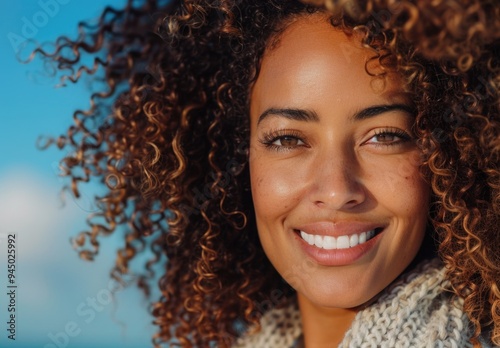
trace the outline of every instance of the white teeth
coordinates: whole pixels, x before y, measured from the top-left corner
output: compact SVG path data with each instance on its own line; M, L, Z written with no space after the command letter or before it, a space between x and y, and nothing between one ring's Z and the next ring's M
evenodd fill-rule
M312 245L314 245L314 235L308 235L307 238L308 243Z
M335 237L329 236L324 236L323 239L323 248L326 249L336 249L336 245L337 241Z
M352 234L354 235L351 235L349 242L349 247L353 247L359 244L358 243L359 238L357 234Z
M337 237L337 249L345 249L349 248L349 236L348 236L344 235L346 236L341 236Z
M362 244L366 242L367 238L367 236L366 232L362 232L359 236L358 244Z
M309 245L313 245L319 248L328 250L337 249L345 249L354 247L358 245L366 242L375 236L375 230L370 230L372 231L363 232L359 234L345 235L336 237L330 236L325 236L309 234L303 231L300 231L300 235Z
M323 238L321 236L317 235L315 235L314 238L314 245L318 247L319 248L323 248Z
M300 234L303 240L304 239L306 241L308 241L307 236L308 236L304 231L300 231Z

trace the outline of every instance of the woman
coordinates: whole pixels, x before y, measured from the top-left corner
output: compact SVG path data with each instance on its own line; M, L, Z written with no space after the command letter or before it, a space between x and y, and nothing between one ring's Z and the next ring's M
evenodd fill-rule
M156 268L162 297L152 305L158 330L153 344L188 346L344 347L489 346L500 344L499 139L499 92L500 12L493 4L459 1L412 2L372 1L304 4L296 1L273 0L243 3L228 1L189 1L164 5L152 1L119 11L107 8L96 28L84 26L79 40L60 39L57 52L43 54L57 61L61 69L71 69L68 78L75 81L84 70L96 74L102 66L107 89L92 96L92 109L74 114L76 125L56 141L59 147L70 146L75 152L62 160L78 197L78 183L96 175L108 185L107 195L98 199L102 210L75 241L82 257L92 259L98 251L98 238L126 225L125 247L119 251L113 276L124 276L137 255L149 248L153 254L138 285L147 291ZM98 57L92 69L81 66L79 54L85 51Z

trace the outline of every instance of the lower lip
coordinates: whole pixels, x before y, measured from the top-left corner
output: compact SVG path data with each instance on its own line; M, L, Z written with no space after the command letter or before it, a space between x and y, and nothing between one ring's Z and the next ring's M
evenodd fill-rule
M293 233L298 240L300 246L305 253L317 263L324 266L345 266L355 262L372 250L377 243L384 231L381 231L371 239L364 243L350 248L342 249L333 249L329 250L320 248L309 244L296 233Z

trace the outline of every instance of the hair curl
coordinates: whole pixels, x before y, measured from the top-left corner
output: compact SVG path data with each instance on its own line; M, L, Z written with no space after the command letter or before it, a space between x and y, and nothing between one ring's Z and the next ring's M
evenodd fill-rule
M122 277L130 272L130 263L141 253L150 250L152 255L137 283L147 290L155 267L162 267L159 285L162 297L151 305L159 330L153 338L154 345L208 346L210 342L226 347L241 333L241 326L257 324L263 302L277 305L294 293L276 272L264 254L257 237L250 193L247 160L249 135L248 108L248 90L258 74L260 60L270 40L278 35L294 17L325 8L333 13L333 24L347 31L359 31L363 36L363 43L378 52L381 63L388 56L393 57L397 69L406 80L418 112L415 127L425 157L423 167L433 190L432 220L439 243L439 252L446 265L454 292L465 299L464 307L475 329L472 340L477 347L479 335L491 331L491 341L500 345L500 171L499 167L500 145L500 9L490 1L469 0L413 1L374 0L334 1L313 0L308 4L285 0L260 1L200 0L166 3L149 0L137 6L131 0L122 11L107 7L96 26L80 23L81 35L75 41L61 36L54 52L35 50L56 63L65 74L63 80L77 81L84 72L98 76L101 72L107 89L91 94L91 109L74 113L74 124L64 136L52 140L61 148L69 147L73 152L61 160L66 176L70 177L73 194L78 197L80 184L96 177L107 185L106 195L95 198L101 209L89 219L89 229L76 237L73 242L83 258L91 259L99 252L99 237L113 233L121 226L126 228L125 246L118 251L113 277ZM82 53L94 57L94 66L86 66L81 60Z

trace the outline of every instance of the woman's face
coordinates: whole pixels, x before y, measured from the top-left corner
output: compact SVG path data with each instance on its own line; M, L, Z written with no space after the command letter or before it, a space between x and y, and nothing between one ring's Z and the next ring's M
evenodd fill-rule
M339 308L352 308L367 302L394 280L413 260L422 242L427 220L429 188L419 175L419 152L411 131L414 120L404 88L395 73L388 73L385 78L371 77L365 70L365 62L373 55L373 51L363 48L355 36L350 38L330 25L323 15L318 14L301 18L291 24L280 37L279 45L264 54L260 74L251 92L251 124L250 169L253 200L259 236L265 252L276 269L297 291L299 296L316 305ZM383 70L376 62L367 66L372 73L379 73Z

